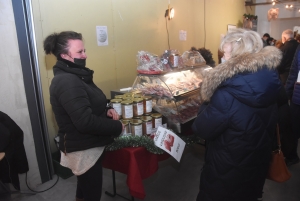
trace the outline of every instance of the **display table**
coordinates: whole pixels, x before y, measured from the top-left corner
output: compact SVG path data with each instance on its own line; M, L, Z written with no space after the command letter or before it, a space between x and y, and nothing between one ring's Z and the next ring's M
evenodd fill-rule
M135 197L139 199L144 199L146 195L144 189L142 180L148 178L158 170L158 162L166 159L170 156L166 154L159 155L151 153L143 147L135 147L137 148L130 147L127 148L123 148L119 150L113 151L107 151L103 160L103 167L113 170L113 178L114 176L114 170L122 173L127 174L127 186L128 184L130 194ZM114 190L114 194L116 194L115 189Z

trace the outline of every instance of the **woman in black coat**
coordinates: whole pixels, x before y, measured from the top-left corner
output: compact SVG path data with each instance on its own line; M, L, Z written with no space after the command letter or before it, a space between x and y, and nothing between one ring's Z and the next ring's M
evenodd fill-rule
M93 83L93 71L86 67L85 63L87 57L82 39L82 34L71 31L51 34L44 40L44 49L47 54L53 54L57 57L57 62L53 68L54 76L50 88L50 100L52 107L59 129L58 134L60 138L59 145L61 153L61 165L70 168L77 177L77 181L76 201L99 201L101 197L102 181L102 168L101 161L103 154L105 145L112 143L115 137L119 136L124 128L123 124L118 120L119 116L116 111L112 108L107 107L107 99L103 92Z
M205 158L205 162L200 179L200 189L197 200L202 201L254 201L261 196L271 157L272 145L272 137L276 128L277 116L277 106L276 102L280 87L280 82L276 70L281 58L281 52L277 48L270 46L264 48L259 35L253 31L240 29L236 29L226 35L221 44L220 48L224 53L225 62L210 70L205 77L201 86L201 97L204 102L200 108L198 115L193 125L193 131L207 142Z

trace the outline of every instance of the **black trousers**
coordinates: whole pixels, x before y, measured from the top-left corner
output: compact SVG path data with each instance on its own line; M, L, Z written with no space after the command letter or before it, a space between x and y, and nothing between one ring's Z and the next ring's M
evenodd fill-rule
M104 152L92 168L90 168L87 172L81 175L77 176L77 184L76 197L80 199L84 199L84 201L100 201L102 193L102 171L103 173L102 166L102 160L104 156Z
M278 122L281 139L281 145L282 151L283 153L286 158L291 160L297 158L298 158L297 149L298 142L298 138L297 137L293 131L292 127L294 123L293 124L293 119L292 114L295 110L292 105L290 107L287 103L278 108L279 114L279 118ZM277 140L276 143L276 149L278 148L277 145Z
M297 153L298 141L298 140L300 137L300 121L299 123L300 117L300 105L295 104L291 101L290 105L291 113L292 130L293 134L294 140L293 144L291 145L296 153ZM299 156L296 154L297 155L292 158L296 158Z

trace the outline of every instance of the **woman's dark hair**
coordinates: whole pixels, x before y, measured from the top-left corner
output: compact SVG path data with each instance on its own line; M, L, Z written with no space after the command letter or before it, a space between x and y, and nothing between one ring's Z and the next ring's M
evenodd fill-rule
M212 66L210 67L215 67L215 62L212 56L212 54L210 50L204 48L200 48L198 49L194 47L191 47L191 50L194 51L198 51L205 60L207 65Z
M64 54L68 53L68 48L69 50L68 44L68 40L82 40L82 36L81 33L79 33L72 31L63 31L65 32L55 33L54 33L46 37L46 38L44 41L44 50L46 54L52 54L56 56L57 58L60 57L60 54Z
M272 44L270 43L275 39L271 37L266 40L267 41L267 45L268 45Z

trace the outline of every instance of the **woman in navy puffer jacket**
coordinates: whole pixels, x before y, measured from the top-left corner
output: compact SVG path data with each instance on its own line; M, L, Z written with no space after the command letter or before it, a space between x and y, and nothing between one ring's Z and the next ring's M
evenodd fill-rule
M276 101L281 87L276 68L280 62L281 58L281 53L277 48L269 46L264 48L259 35L253 31L241 29L236 29L225 36L219 48L224 52L224 58L226 61L208 72L203 81L201 88L201 96L203 103L200 108L198 115L193 125L193 131L207 141L205 160L200 180L200 191L196 200L207 201L254 201L261 196L271 157L271 147L272 141L275 131L277 119L277 106Z

